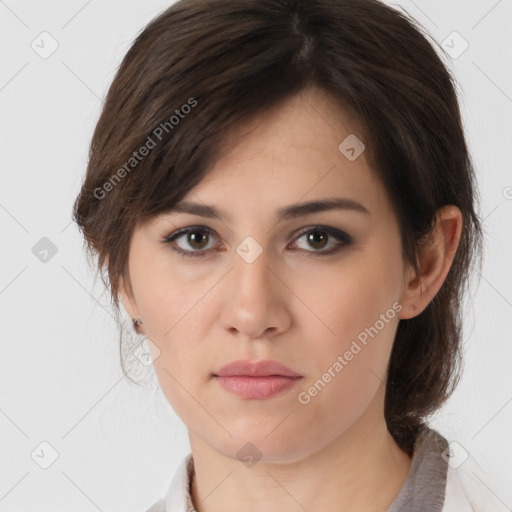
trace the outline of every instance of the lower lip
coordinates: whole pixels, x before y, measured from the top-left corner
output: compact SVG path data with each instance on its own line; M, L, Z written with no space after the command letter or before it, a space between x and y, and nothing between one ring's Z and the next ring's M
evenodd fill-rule
M225 377L215 376L216 379L223 388L243 398L250 399L264 399L270 397L294 386L297 380L303 377L267 376L262 377L240 376L227 376Z

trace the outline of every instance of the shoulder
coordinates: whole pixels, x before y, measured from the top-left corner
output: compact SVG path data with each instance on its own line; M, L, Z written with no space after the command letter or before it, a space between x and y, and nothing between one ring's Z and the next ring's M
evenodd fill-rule
M456 468L449 466L448 469L444 504L442 512L504 512L510 510L476 474L474 465L470 459L461 466Z

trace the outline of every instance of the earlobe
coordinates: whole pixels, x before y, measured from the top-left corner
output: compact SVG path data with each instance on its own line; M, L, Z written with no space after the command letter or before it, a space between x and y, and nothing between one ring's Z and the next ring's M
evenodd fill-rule
M420 314L428 305L439 291L450 269L458 247L461 235L463 220L461 211L455 205L446 205L436 210L436 221L433 231L427 239L421 242L418 266L418 275L413 271L409 272L409 277L406 282L402 302L401 319L411 318Z

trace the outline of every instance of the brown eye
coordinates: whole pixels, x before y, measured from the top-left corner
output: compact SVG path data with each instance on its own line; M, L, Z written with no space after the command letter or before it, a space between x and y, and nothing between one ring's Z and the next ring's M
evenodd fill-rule
M208 247L208 243L213 236L213 232L206 228L196 227L192 227L181 230L176 233L170 235L161 241L165 244L171 245L173 250L185 256L203 256L212 249L212 246Z
M314 255L323 255L332 254L351 244L353 239L346 233L330 228L320 226L316 226L301 233L296 240L304 239L306 247L301 247L306 251L311 253ZM336 243L331 243L330 247L326 250L322 250L329 246L329 240L333 238ZM311 252L310 248L316 249ZM294 245L299 246L296 242Z
M187 242L195 249L205 249L205 243L208 239L209 235L208 233L195 231L196 232L191 232L185 233Z
M306 234L306 239L309 244L316 249L323 249L328 241L329 235L325 232L318 231L314 231Z

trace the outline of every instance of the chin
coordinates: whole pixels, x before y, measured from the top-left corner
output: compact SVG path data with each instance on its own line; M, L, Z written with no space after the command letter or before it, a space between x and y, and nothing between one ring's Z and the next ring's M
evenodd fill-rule
M249 467L257 463L292 463L306 456L309 452L305 448L302 437L288 433L284 431L280 436L274 433L267 437L267 433L259 429L254 429L254 432L246 432L245 435L237 435L233 432L234 438L228 442L228 446L224 445L221 450L227 456L245 463Z

